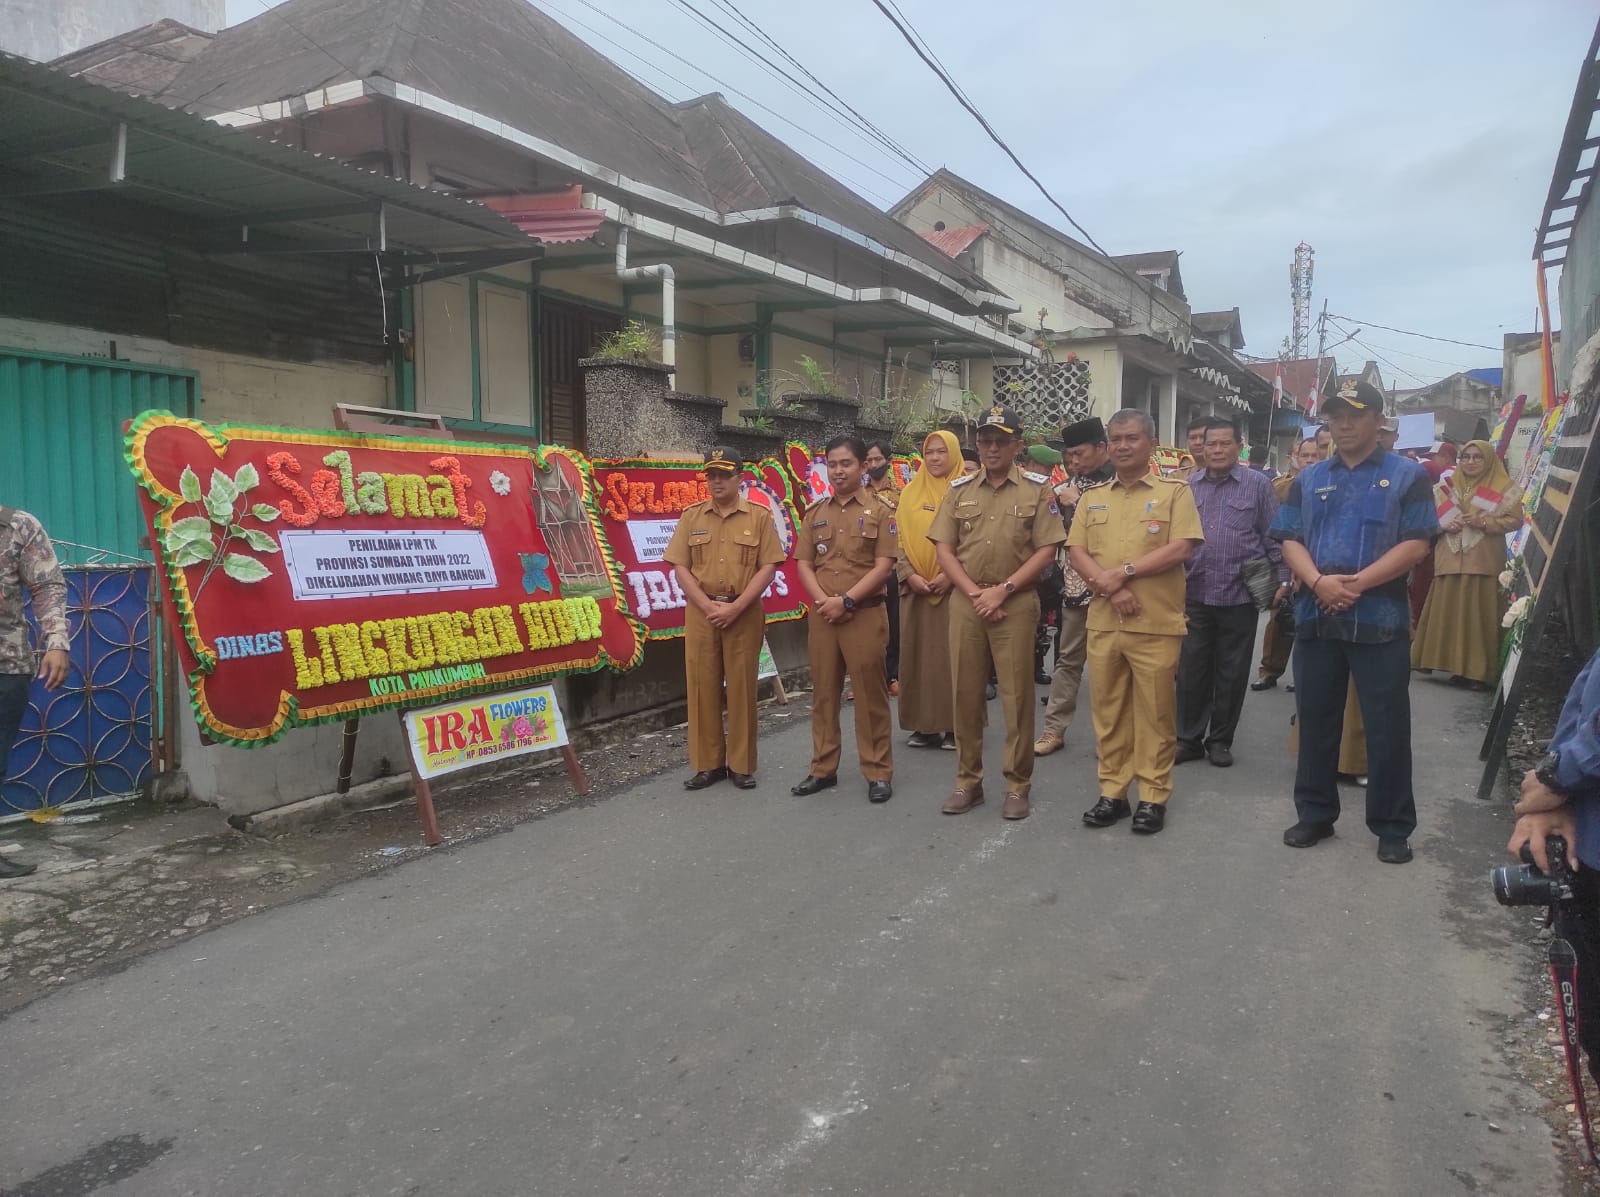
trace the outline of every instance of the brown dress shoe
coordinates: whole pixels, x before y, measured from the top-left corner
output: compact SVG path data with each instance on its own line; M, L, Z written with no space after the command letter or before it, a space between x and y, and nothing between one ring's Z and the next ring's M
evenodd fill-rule
M1030 800L1028 795L1009 791L1005 796L1002 808L1002 817L1007 820L1019 820L1027 818L1030 813Z
M1064 747L1064 740L1059 736L1047 734L1040 737L1035 741L1033 749L1036 756L1047 756L1059 751Z
M960 815L985 802L981 784L967 788L958 788L946 799L941 812L948 815Z

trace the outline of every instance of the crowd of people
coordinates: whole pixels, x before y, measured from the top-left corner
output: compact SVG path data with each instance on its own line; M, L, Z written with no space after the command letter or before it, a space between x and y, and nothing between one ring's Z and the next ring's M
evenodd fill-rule
M1309 848L1334 833L1342 780L1365 786L1366 821L1385 863L1407 862L1416 819L1412 782L1409 680L1414 668L1474 689L1492 684L1498 669L1507 536L1522 522L1520 495L1490 443L1474 440L1455 453L1397 454L1381 391L1354 381L1325 397L1322 424L1296 444L1281 476L1247 464L1239 427L1221 416L1197 417L1186 430L1190 468L1165 476L1151 466L1158 439L1149 414L1131 409L1061 428L1056 478L1025 468L1020 414L998 402L979 419L972 447L942 429L922 440L920 468L902 490L894 485L888 445L837 436L824 449L832 494L805 511L794 556L810 602L813 755L797 796L839 784L842 700L853 697L859 770L873 803L893 796L892 702L908 747L954 751L955 779L941 810L962 816L985 801L983 743L989 701L997 698L1005 728L1002 818L1028 818L1035 761L1064 748L1086 674L1098 767L1098 797L1081 817L1093 829L1127 820L1138 835L1164 830L1176 767L1195 762L1229 768L1247 694L1284 684L1295 694L1295 821L1282 836L1290 847ZM742 511L736 487L687 513L667 557L682 572L709 571L688 586L692 789L731 775L738 785L754 784L752 632L742 630L770 577L772 550L695 557L693 544L720 542L700 527L713 515L732 521ZM748 658L751 677L727 688L728 751L718 751L721 715L703 695L717 669ZM729 449L707 455L708 479L737 465ZM1039 628L1054 628L1054 654L1039 648ZM1268 619L1259 666L1252 671L1262 614ZM1035 684L1048 682L1039 728Z

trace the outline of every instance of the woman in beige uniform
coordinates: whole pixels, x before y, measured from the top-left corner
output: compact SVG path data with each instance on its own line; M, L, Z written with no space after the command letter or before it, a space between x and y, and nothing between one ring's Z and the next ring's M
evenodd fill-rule
M899 495L900 553L896 572L900 582L901 676L904 684L898 704L900 727L912 733L907 743L914 747L955 749L952 676L949 649L949 578L939 569L936 548L926 535L962 460L959 442L952 432L941 430L930 433L922 444L923 465Z

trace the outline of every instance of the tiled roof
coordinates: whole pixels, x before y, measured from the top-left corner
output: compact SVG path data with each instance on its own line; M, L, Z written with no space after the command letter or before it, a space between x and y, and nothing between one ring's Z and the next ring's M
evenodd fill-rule
M210 42L212 35L171 19L163 19L79 50L55 60L51 65L56 69L125 93L150 98L160 98L184 66L200 54Z
M1311 395L1320 393L1336 370L1336 363L1334 357L1326 356L1320 359L1299 359L1282 362L1262 362L1250 364L1250 370L1271 384L1277 374L1282 373L1284 395L1304 404Z
M972 225L930 230L923 233L923 238L949 257L954 258L965 252L983 235L988 232L990 227L986 222Z

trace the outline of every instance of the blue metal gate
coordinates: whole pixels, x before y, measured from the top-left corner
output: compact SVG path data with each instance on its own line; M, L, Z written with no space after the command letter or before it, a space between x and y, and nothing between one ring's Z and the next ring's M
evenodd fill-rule
M152 771L153 708L151 623L153 568L148 565L88 565L66 567L72 666L67 681L54 693L35 683L17 740L10 753L4 786L0 793L0 819L13 818L44 808L79 807L134 798Z

